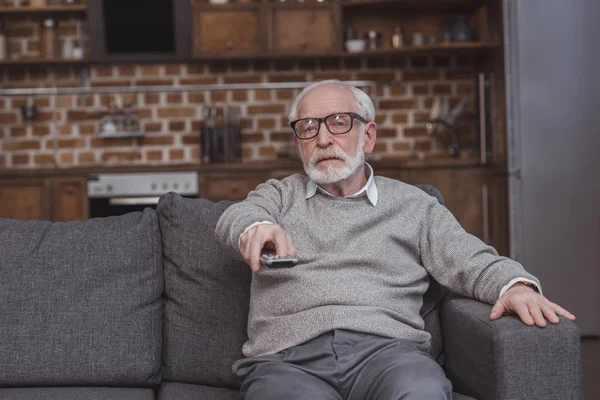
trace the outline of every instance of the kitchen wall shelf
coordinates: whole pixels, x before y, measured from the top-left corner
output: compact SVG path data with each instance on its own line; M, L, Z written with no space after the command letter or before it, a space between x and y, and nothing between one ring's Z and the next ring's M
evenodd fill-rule
M0 61L0 67L29 67L42 66L40 67L49 66L85 66L89 64L89 60L85 59L57 59L53 60L43 59L17 59L15 60L4 60Z
M482 0L455 0L433 1L411 0L352 0L342 2L342 8L365 7L377 7L381 6L390 7L390 6L399 7L405 10L420 10L443 11L462 9L472 9L480 6L485 2Z
M346 52L342 54L342 58L368 57L399 56L404 55L443 54L441 53L452 54L459 54L469 52L476 52L499 47L499 43L491 42L465 42L463 43L444 43L431 45L417 46L406 46L396 49L390 48L386 48L374 50L367 50L360 52L350 53Z
M83 4L84 5L74 5L56 6L34 7L0 7L0 15L5 16L15 15L19 15L44 14L56 14L61 13L72 14L85 13L87 10L87 5Z

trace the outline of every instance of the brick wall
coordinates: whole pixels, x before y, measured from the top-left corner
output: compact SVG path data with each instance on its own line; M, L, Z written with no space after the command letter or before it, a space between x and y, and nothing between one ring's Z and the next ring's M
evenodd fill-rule
M200 162L200 134L203 105L231 105L239 108L243 118L243 158L245 162L268 161L295 156L286 115L292 100L298 90L283 89L279 90L227 90L196 93L164 93L38 97L34 100L40 114L34 124L23 121L19 108L27 102L27 98L9 97L0 98L0 166L23 168L31 167L149 164L175 164ZM461 117L459 128L461 147L471 154L476 151L474 108L475 75L472 57L425 56L411 58L283 61L242 61L177 64L120 65L83 67L40 67L25 69L0 69L0 88L77 87L84 82L88 87L214 84L311 81L333 78L344 80L375 80L383 83L366 90L374 100L377 114L378 139L373 158L380 159L447 157L447 140L427 135L425 127L436 96L449 98L453 105L466 98L470 111ZM105 110L108 103L134 101L145 137L129 139L102 139L94 136L101 129L98 111ZM35 57L40 48L35 39L36 28L25 19L11 29L10 45L13 51ZM74 24L62 26L65 35L75 34L77 30ZM383 84L394 80L395 85Z

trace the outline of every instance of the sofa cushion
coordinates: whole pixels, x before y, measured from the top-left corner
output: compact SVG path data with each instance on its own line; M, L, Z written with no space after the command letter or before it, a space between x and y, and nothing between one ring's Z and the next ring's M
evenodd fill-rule
M0 399L7 400L46 400L50 399L55 400L154 400L155 398L153 389L145 388L127 388L105 387L43 387L41 388L0 388Z
M148 386L160 382L161 332L161 296L163 284L161 241L156 212L149 210L117 217L92 219L84 222L54 223L43 221L0 220L0 387L15 386L114 386Z
M219 388L201 385L170 382L163 382L158 391L157 400L234 400L238 400L240 395L239 390L235 389Z
M214 386L239 387L238 379L231 371L232 364L243 356L241 349L247 338L246 332L251 274L249 267L243 262L225 254L215 240L214 230L221 213L232 203L228 202L214 203L204 199L187 199L173 193L162 195L157 208L163 244L165 283L163 362L163 380L202 384Z

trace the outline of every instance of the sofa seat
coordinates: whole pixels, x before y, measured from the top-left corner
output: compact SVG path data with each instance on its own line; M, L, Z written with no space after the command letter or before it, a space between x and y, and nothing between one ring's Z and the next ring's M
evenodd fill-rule
M153 388L128 388L106 387L36 387L34 388L0 388L0 399L13 400L46 400L50 399L55 400L151 400L155 399Z
M173 382L163 382L160 386L157 397L157 400L179 400L183 399L190 400L237 400L239 397L239 390L236 389L220 388L210 386Z

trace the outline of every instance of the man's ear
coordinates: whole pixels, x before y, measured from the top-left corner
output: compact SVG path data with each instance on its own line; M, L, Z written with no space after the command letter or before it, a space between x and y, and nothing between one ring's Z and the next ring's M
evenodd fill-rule
M365 130L365 146L364 148L365 154L370 154L373 152L377 135L376 134L377 127L375 122L369 122Z

